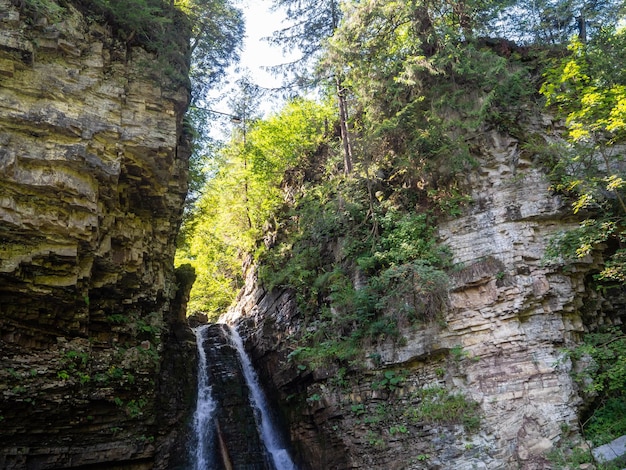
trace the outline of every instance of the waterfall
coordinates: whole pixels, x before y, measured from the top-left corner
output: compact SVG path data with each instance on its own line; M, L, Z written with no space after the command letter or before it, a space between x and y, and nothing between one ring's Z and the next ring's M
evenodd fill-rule
M258 377L244 348L242 340L237 331L224 324L214 324L195 328L198 352L198 396L193 421L193 447L190 452L191 470L224 470L235 469L258 470L297 470L290 456L272 417L267 400L259 385Z
M213 468L214 464L213 459L213 443L214 439L213 424L213 418L216 408L216 404L213 398L207 370L207 362L206 353L203 345L205 335L208 325L197 327L194 331L197 339L198 359L198 389L196 407L193 419L193 428L194 442L195 446L193 460L193 470L204 470Z
M252 365L251 361L244 348L242 339L236 329L232 328L231 339L233 344L238 352L246 383L250 391L250 395L251 401L256 410L257 425L259 426L262 440L271 457L276 470L297 470L285 446L282 442L278 429L273 421L266 398L259 384L257 375Z

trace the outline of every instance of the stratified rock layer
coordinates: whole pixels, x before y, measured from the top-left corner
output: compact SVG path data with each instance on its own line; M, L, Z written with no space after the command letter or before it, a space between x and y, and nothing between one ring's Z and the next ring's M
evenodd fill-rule
M543 260L550 237L557 231L572 227L575 222L566 218L567 206L550 191L544 172L532 162L533 155L521 152L521 141L493 130L481 137L477 169L469 174L465 183L473 201L462 216L439 224L440 240L449 247L460 270L451 273L452 285L448 295L449 306L437 321L401 331L404 340L369 345L358 367L308 369L289 358L294 338L305 333L305 324L297 309L293 291L266 292L251 275L236 307L226 318L238 324L267 387L273 389L291 425L291 437L302 468L451 469L549 468L547 453L569 433L577 434L580 393L569 373L571 365L560 349L575 345L591 316L597 321L604 314L590 302L582 309L583 301L598 294L587 290L584 278L596 265L590 256L564 271L561 266L546 264ZM524 125L536 136L547 136L556 125L546 116Z
M174 243L186 189L188 150L183 138L182 116L188 102L188 90L155 79L155 58L140 48L130 48L114 39L112 32L68 6L58 22L24 18L10 0L0 0L0 421L0 468L62 468L108 462L108 468L165 468L175 439L164 431L164 426L174 429L187 409L185 386L193 377L194 367L170 395L182 398L180 403L157 399L157 388L167 393L174 381L175 368L167 367L160 373L163 354L171 361L195 350L179 317L173 266ZM187 55L182 37L181 56Z

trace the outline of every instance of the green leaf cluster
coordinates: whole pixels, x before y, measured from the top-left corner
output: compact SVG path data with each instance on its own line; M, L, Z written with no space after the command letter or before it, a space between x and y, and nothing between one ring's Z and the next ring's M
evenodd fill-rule
M624 247L626 219L624 156L623 144L626 140L626 74L619 64L626 59L626 29L603 29L587 44L574 38L569 47L569 54L554 65L547 73L541 91L547 98L547 102L565 121L568 131L568 140L562 144L551 175L554 189L572 198L573 212L583 217L578 229L559 235L548 254L549 259L577 260L609 245L606 264L597 277L602 282L624 282L626 278L626 251Z
M480 405L476 402L459 393L452 393L445 388L440 386L432 386L419 390L413 395L420 400L419 405L411 408L406 411L405 416L413 423L427 422L434 423L456 423L463 424L468 431L476 431L480 424Z
M360 353L364 342L398 337L399 327L436 319L446 309L448 277L444 270L449 263L449 255L436 241L434 218L426 213L416 213L388 201L371 200L367 178L335 176L325 181L305 186L285 220L275 245L260 257L260 279L269 288L292 288L308 327L298 350L298 360L317 363L329 360L354 361Z
M286 105L282 111L264 120L246 121L245 138L243 133L237 135L215 155L207 169L210 173L193 212L185 223L177 256L177 264L190 263L195 269L197 278L190 295L189 312L205 312L214 319L229 306L243 282L242 263L256 251L266 235L271 237L272 225L278 223L277 214L285 203L281 185L285 172L300 165L304 166L326 139L325 125L330 113L328 105L305 100L294 100Z
M582 345L568 352L576 364L574 378L581 386L585 394L592 399L593 405L583 423L583 428L586 438L592 440L595 445L602 445L626 433L626 334L617 327L611 327L599 332L586 334Z

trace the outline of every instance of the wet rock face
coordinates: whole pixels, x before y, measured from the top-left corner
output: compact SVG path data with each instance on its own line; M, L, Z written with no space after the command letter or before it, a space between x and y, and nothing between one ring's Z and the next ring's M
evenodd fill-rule
M155 59L140 48L129 49L114 39L111 32L68 7L61 21L53 24L25 19L10 0L0 0L0 421L0 468L59 468L110 462L111 468L131 461L147 468L165 466L151 462L157 452L165 456L163 421L175 423L182 418L182 409L157 410L157 389L174 382L159 372L164 350L174 358L194 353L192 339L184 331L177 314L173 262L174 243L186 189L186 169L189 151L183 134L182 116L189 100L186 88L171 89L149 77L148 69Z
M239 326L267 388L272 390L291 426L291 438L303 469L327 468L418 469L426 468L485 469L515 468L530 469L548 468L547 453L560 441L567 428L576 434L578 414L582 401L569 372L571 365L562 359L561 348L574 346L588 324L606 313L592 310L588 301L583 318L582 303L599 294L586 290L585 278L597 260L586 258L565 272L558 266L542 262L551 235L576 223L566 218L568 205L550 193L545 175L521 149L521 141L494 131L484 136L477 170L467 175L467 188L474 200L463 216L440 223L439 235L461 268L452 274L447 310L434 322L400 332L405 340L366 345L359 367L298 368L287 356L294 348L288 337L297 337L306 330L291 291L267 292L256 281L253 272L228 320ZM451 409L436 419L428 414L424 404L447 403ZM530 124L531 132L542 133L555 125L547 117ZM468 414L453 418L453 403L467 407ZM423 389L440 390L436 399L428 398ZM456 402L450 397L461 393L467 400ZM394 377L397 387L388 385Z
M231 345L229 327L225 325L217 324L208 326L203 342L207 357L207 372L216 406L213 435L214 449L214 460L216 467L252 470L272 470L267 454L259 436L249 396L249 391L235 347Z

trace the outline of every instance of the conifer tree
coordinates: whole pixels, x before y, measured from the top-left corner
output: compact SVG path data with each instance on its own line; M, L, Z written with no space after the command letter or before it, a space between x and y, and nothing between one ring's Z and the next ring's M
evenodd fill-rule
M298 51L302 54L298 59L281 66L285 76L292 76L291 86L309 87L319 81L319 75L312 78L311 69L316 59L318 59L328 40L334 33L340 23L342 15L340 2L336 0L274 0L274 9L284 9L291 24L287 27L275 32L269 42L282 46L285 51ZM335 68L332 75L338 103L340 128L344 157L344 171L347 175L352 172L353 163L352 146L350 139L347 91L340 68Z

